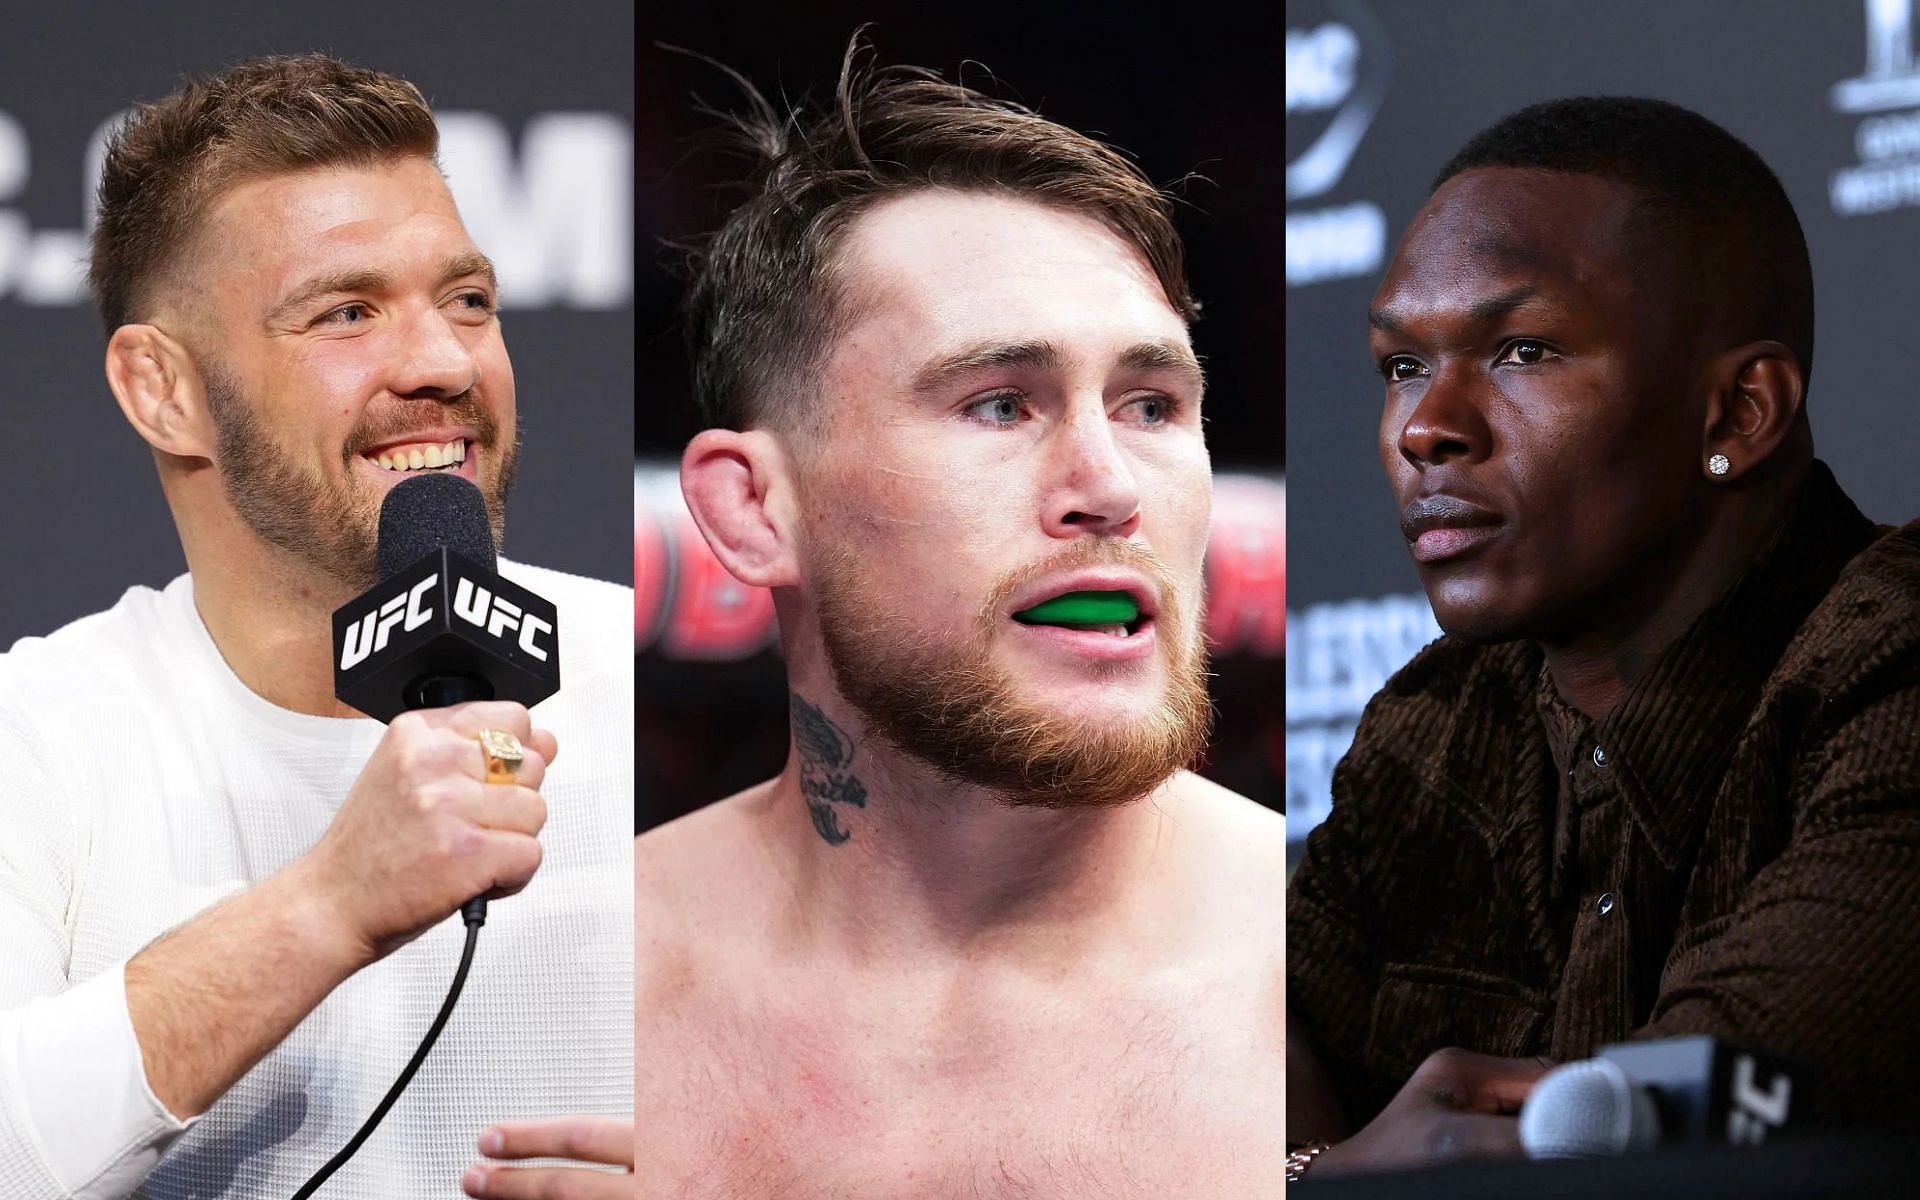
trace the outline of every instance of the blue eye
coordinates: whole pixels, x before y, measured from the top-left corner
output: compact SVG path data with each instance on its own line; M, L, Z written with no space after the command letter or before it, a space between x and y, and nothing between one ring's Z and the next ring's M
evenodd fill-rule
M1135 408L1140 415L1140 423L1144 425L1163 425L1171 420L1178 407L1177 403L1170 397L1162 395L1152 395L1133 400L1127 407Z
M1006 425L1017 422L1021 414L1020 395L1011 391L986 397L971 404L963 411L989 424Z
M318 323L347 325L362 323L366 315L366 308L364 304L355 303L341 307L326 314L320 318ZM343 320L348 314L358 314L360 319L354 320Z

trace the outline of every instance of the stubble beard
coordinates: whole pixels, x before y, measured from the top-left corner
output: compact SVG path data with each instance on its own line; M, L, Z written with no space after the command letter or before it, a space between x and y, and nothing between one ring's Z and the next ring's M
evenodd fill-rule
M415 414L386 412L385 419L367 422L349 438L339 479L303 469L276 442L260 420L256 409L225 370L210 365L203 370L208 408L216 430L217 472L230 503L243 522L264 540L358 592L377 582L378 519L384 492L352 487L352 462L363 448L419 428L424 424ZM494 480L479 479L497 551L504 538L505 502L513 481L518 452L517 441L502 452ZM439 404L435 417L474 427L477 446L498 452L498 423L475 403L465 397Z
M826 657L839 691L881 738L950 781L985 788L1009 806L1059 809L1112 807L1139 800L1200 756L1212 728L1205 650L1196 619L1186 618L1164 565L1131 543L1088 541L1057 557L1010 574L995 587L976 620L955 639L911 633L861 586L859 563L847 552L829 553L819 573L818 611ZM1006 599L1018 588L1043 575L1104 564L1141 569L1158 583L1160 609L1154 621L1168 680L1161 700L1144 716L1106 723L1043 706L1023 697L1017 682L991 660L992 638L1001 631ZM1093 670L1117 679L1136 664L1102 665Z

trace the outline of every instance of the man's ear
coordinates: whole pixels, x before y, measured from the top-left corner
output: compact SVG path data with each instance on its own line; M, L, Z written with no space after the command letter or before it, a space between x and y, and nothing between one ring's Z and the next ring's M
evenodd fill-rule
M1805 376L1792 350L1780 343L1763 340L1728 350L1714 365L1724 380L1715 386L1708 398L1700 457L1702 473L1714 481L1734 481L1766 461L1796 430L1803 412ZM1724 474L1712 471L1719 455L1727 461Z
M795 536L797 509L789 458L778 441L770 432L709 429L695 436L684 452L680 469L681 487L691 515L718 560L736 579L750 586L773 588L797 585L801 579Z
M114 330L106 349L105 374L120 408L131 425L154 449L179 457L212 458L215 437L212 421L206 410L203 382L190 354L180 342L152 324L126 324Z

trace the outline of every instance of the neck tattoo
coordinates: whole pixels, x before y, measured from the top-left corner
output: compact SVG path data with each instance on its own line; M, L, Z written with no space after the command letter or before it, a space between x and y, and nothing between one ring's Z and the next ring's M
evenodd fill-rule
M796 693L790 695L790 714L794 740L800 760L800 784L816 833L831 846L846 843L852 834L841 826L833 804L844 804L864 809L868 800L865 786L848 769L855 749L847 735L818 708Z

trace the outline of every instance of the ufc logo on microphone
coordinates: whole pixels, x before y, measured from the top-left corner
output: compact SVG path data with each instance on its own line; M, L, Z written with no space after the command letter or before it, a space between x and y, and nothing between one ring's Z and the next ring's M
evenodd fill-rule
M342 671L349 670L388 645L395 625L401 623L403 631L412 631L431 619L434 610L423 606L423 599L438 581L437 573L428 577L405 593L397 593L347 629L343 640L340 667Z
M498 639L506 639L510 630L518 629L517 645L526 653L541 661L549 660L549 651L537 645L535 639L543 632L552 633L553 625L534 614L526 613L517 605L462 576L457 581L453 610L456 615Z
M1727 1137L1731 1144L1761 1144L1769 1129L1783 1127L1788 1117L1792 1081L1784 1072L1776 1075L1769 1088L1763 1091L1755 1083L1755 1061L1752 1056L1742 1054L1735 1062L1732 1084L1732 1109L1728 1116Z

